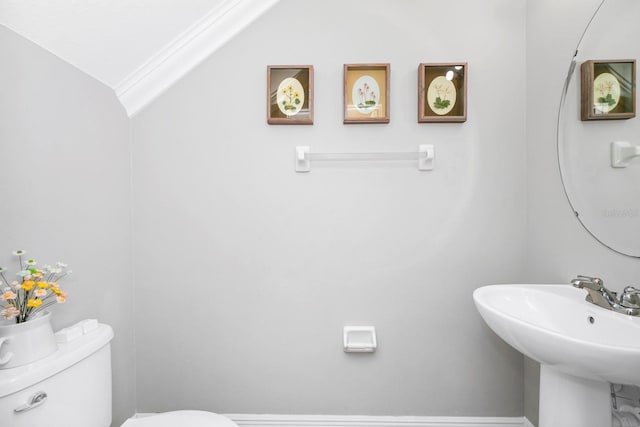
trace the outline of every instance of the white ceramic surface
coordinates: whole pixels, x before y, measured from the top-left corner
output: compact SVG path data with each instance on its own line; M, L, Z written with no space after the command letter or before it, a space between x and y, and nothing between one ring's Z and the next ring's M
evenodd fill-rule
M601 308L584 300L587 292L568 285L491 285L478 288L473 294L476 307L487 324L506 342L529 357L562 372L576 376L600 381L625 384L640 385L640 318L628 316Z
M112 378L110 342L113 337L113 330L109 325L98 324L94 329L71 337L65 342L61 342L57 351L49 356L25 366L0 370L0 426L24 427L109 427L112 423ZM45 393L47 398L29 409L33 396Z
M172 427L176 426L203 427L239 427L233 421L226 417L211 412L192 410L180 410L139 418L132 418L124 422L123 427Z
M45 312L40 315L23 323L5 322L0 323L0 369L9 369L35 362L48 356L57 350L57 346L50 320L50 312Z

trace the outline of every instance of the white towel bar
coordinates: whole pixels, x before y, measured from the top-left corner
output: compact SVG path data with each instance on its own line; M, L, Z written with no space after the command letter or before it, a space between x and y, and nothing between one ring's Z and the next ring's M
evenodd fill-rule
M311 152L309 146L297 146L295 156L295 168L296 172L310 172L311 168L311 161L372 161L385 160L389 161L404 160L417 160L419 170L424 171L433 169L433 165L435 154L433 145L427 144L418 145L418 150L413 152L353 152L331 153L319 153Z

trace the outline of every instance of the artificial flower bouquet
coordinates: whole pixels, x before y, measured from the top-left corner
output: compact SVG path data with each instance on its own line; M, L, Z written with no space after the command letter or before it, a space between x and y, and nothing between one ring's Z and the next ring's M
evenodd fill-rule
M17 323L22 323L27 321L39 312L54 304L65 302L67 294L60 289L58 282L72 272L67 270L66 265L59 262L54 265L44 265L40 268L36 268L36 261L32 259L22 259L27 252L23 250L17 250L13 254L19 258L20 270L16 273L20 280L8 281L5 275L6 269L0 266L0 288L2 292L0 298L0 319L13 320Z

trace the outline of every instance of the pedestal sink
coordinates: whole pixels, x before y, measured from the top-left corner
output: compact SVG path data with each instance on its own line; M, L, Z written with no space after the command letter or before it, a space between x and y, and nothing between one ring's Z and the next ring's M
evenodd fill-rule
M476 289L473 295L477 309L490 328L499 336L513 347L541 364L539 427L610 427L611 423L610 383L640 385L640 318L632 317L601 308L585 300L586 292L568 285L489 285Z

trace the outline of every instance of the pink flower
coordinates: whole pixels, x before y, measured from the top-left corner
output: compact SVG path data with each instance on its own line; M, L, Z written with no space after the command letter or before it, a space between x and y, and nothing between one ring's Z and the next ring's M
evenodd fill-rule
M3 293L1 299L5 301L14 299L18 296L13 292L11 291L5 291L7 292Z
M0 312L0 316L4 317L5 319L10 320L14 318L20 314L20 311L15 308L14 306L10 305Z

